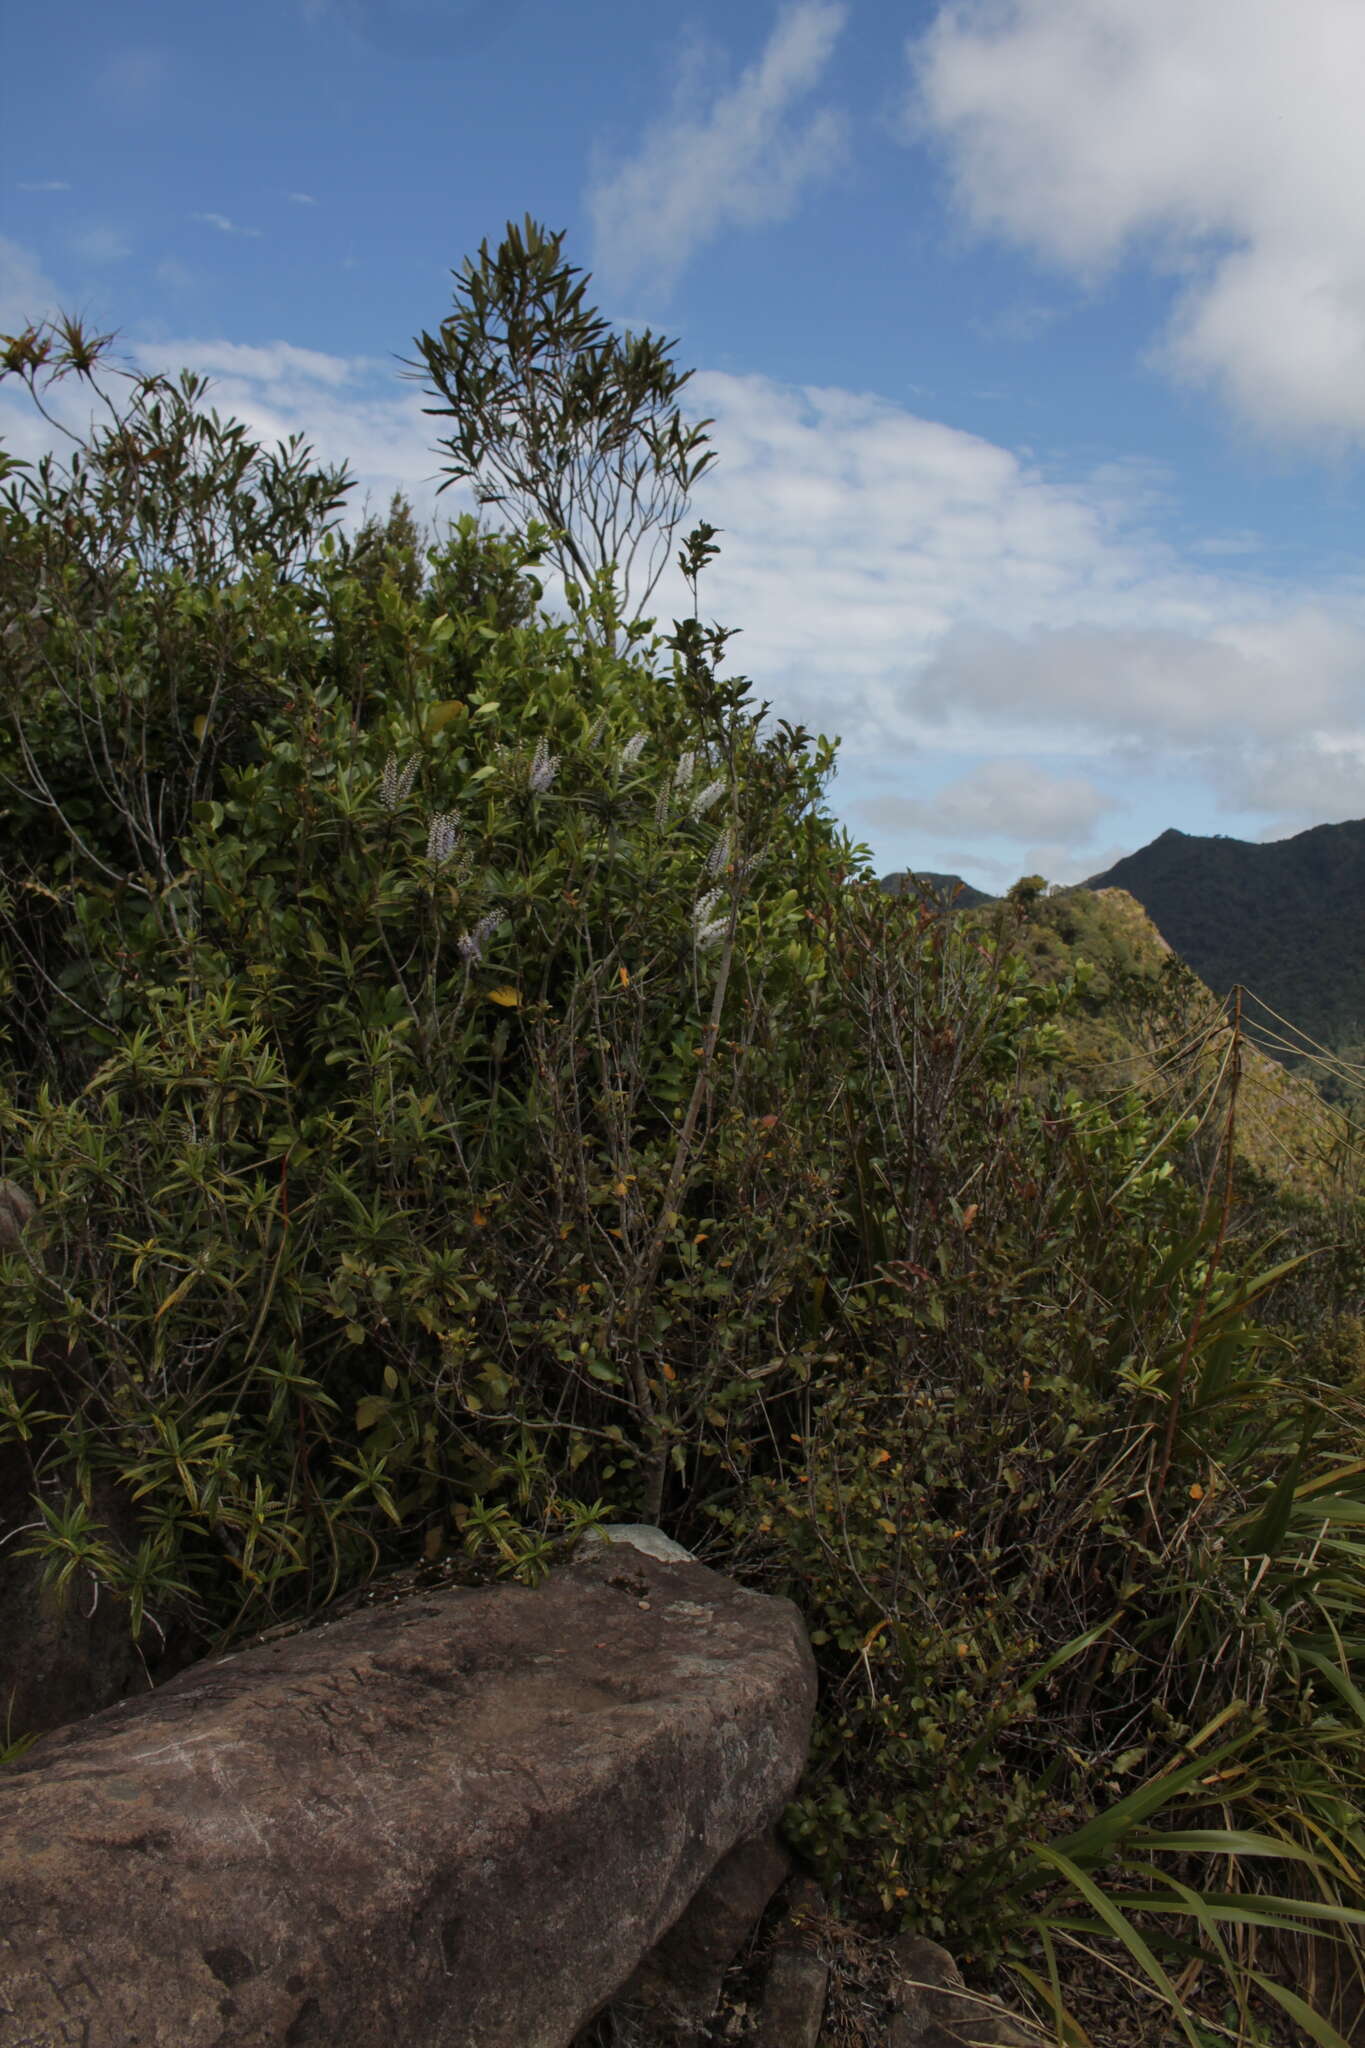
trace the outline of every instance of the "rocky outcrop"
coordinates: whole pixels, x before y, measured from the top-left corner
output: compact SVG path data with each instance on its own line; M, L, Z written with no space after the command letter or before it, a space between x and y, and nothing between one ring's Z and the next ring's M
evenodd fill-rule
M735 1849L763 1835L794 1790L804 1763L816 1688L811 1655L797 1611L689 1562L666 1562L616 1543L581 1556L535 1591L504 1584L415 1596L190 1670L155 1692L46 1737L0 1780L0 2048L41 2048L79 2039L88 2048L220 2048L268 2042L362 2048L393 2038L441 2048L563 2048L677 1923L714 1872L724 1921ZM675 1949L694 1983L715 1965L715 1913ZM745 1876L751 1904L776 1867Z

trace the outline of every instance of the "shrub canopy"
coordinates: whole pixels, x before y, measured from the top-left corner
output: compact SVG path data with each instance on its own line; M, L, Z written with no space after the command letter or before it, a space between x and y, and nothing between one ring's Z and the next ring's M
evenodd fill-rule
M1323 1382L1263 1314L1280 1272L1229 1234L1230 1179L1194 1186L1174 1168L1190 1133L1132 1091L1090 1103L1056 1073L1075 984L1031 972L1018 946L1026 900L973 927L912 898L888 899L823 803L834 746L768 719L695 619L615 648L609 580L562 620L539 608L544 531L491 535L466 517L429 547L402 504L349 539L334 526L345 480L202 413L198 386L152 379L68 467L11 468L1 511L0 622L9 674L0 760L0 1164L39 1204L24 1245L0 1255L0 1439L29 1447L36 1547L60 1582L92 1579L129 1605L130 1622L219 1644L315 1607L390 1559L458 1553L531 1579L594 1516L659 1519L709 1561L800 1602L822 1667L821 1721L790 1833L850 1903L1009 1964L1059 2014L1058 1943L1109 1941L1159 1990L1201 1956L1245 2005L1260 1980L1226 1930L1351 1924L1361 1833L1361 1390ZM120 1546L91 1511L98 1476L137 1501L141 1546ZM694 579L711 547L703 526L683 552Z

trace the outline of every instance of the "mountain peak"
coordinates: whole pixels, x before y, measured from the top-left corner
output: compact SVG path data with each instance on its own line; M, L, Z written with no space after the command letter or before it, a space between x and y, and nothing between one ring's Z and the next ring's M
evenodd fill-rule
M1365 820L1314 827L1281 841L1249 842L1226 837L1187 835L1172 828L1084 885L1093 890L1120 888L1139 901L1163 936L1201 979L1222 996L1236 984L1307 1037L1340 1047L1365 1040L1365 951L1359 938L1365 919Z

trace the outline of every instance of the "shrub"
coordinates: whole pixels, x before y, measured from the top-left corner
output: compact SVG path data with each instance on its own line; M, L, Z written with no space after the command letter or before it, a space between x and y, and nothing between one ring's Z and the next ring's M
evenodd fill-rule
M711 1561L800 1602L823 1672L816 1745L789 1832L851 1906L1014 1968L1073 2043L1058 1950L1108 1939L1183 2013L1179 1971L1225 1972L1243 2020L1258 1984L1320 2042L1337 2038L1260 1965L1258 1937L1359 1923L1362 1523L1359 1389L1323 1384L1257 1310L1285 1276L1230 1231L1231 1176L1201 1192L1174 1170L1190 1129L1164 1127L1137 1095L1087 1103L1055 1071L1078 992L1034 976L1018 950L1030 892L978 928L881 895L821 802L833 747L765 719L694 618L664 640L614 620L609 580L560 621L537 610L542 533L491 537L464 520L421 560L402 507L349 543L324 527L330 487L295 450L285 518L237 502L282 474L234 428L202 434L152 381L125 431L222 457L224 550L186 563L124 442L95 445L89 468L11 486L1 628L19 651L4 774L0 976L18 996L0 1058L0 1166L39 1197L33 1231L0 1262L0 1435L31 1445L41 1521L31 1540L59 1581L89 1576L144 1615L218 1644L313 1607L392 1557L457 1551L534 1579L561 1540L604 1511L661 1520ZM130 1554L92 1519L95 1475L134 1491L145 1535ZM127 517L108 529L80 509L108 487ZM711 546L703 526L683 553L694 580Z

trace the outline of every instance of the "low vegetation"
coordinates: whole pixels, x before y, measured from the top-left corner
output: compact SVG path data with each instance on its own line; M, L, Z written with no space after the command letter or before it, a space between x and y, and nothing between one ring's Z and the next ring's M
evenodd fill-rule
M1151 1998L1151 2040L1342 2042L1323 1997L1308 2004L1307 1942L1345 1976L1358 1966L1365 1839L1365 1378L1358 1329L1307 1253L1351 1238L1352 1197L1288 1196L1237 1151L1240 1039L1178 1099L1139 1072L1082 1088L1075 1047L1094 1020L1094 978L1060 955L1042 971L1034 897L960 917L883 892L822 801L834 747L766 717L695 616L664 636L618 612L609 571L569 588L567 619L542 608L543 527L495 535L467 517L429 544L402 505L347 539L335 524L347 480L207 415L195 383L144 379L67 466L10 464L0 515L0 616L9 680L0 761L0 1169L35 1195L33 1227L0 1261L0 1440L31 1445L35 1549L58 1580L126 1601L131 1627L219 1646L322 1604L389 1562L457 1553L529 1581L593 1518L656 1519L710 1563L799 1603L821 1668L816 1744L787 1831L851 1918L933 1934L1031 2004L1060 2044L1105 2040L1099 1974ZM76 327L18 336L3 361L37 395L98 363ZM90 1511L97 1474L136 1495L144 1539L121 1549ZM694 590L715 537L702 525L681 546Z

